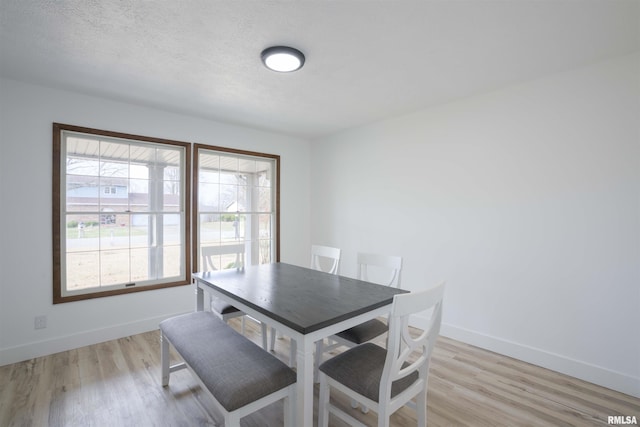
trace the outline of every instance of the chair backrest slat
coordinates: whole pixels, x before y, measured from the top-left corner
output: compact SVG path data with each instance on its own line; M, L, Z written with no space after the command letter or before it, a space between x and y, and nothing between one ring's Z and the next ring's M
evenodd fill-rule
M402 257L398 256L391 256L368 253L357 253L358 279L366 281L370 281L370 266L387 274L385 280L375 280L379 284L396 288L401 288Z
M230 255L235 254L236 256L234 268L243 268L245 260L245 243L238 243L236 244L210 246L203 246L200 248L202 264L199 268L203 271L210 271L217 270L214 261L214 257L224 255ZM222 265L220 269L223 269Z
M316 245L312 245L311 258L311 268L317 270L337 275L339 270L339 266L341 254L341 249L331 247ZM323 269L322 263L321 259L327 259L330 265L328 269Z

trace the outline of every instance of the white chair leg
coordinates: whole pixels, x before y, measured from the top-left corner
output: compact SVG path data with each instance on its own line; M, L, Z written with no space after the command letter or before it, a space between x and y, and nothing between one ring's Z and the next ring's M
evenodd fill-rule
M352 398L350 403L351 407L355 409L359 407L360 405L360 409L363 414L367 414L369 412L369 408L363 404L362 405L356 400Z
M161 342L161 374L162 386L166 386L169 384L170 370L169 341L165 337L161 330L160 338Z
M225 414L225 418L224 425L226 427L240 427L240 416L239 418L237 414L230 413L232 414Z
M245 320L246 316L242 316L241 319L241 331L242 335L245 335L245 331L246 329L245 324Z
M358 401L354 399L351 399L351 404L350 402L351 407L355 409L359 407L360 405ZM369 412L369 408L367 406L363 405L362 405L360 410L363 414L367 414Z
M297 365L297 354L296 356L297 350L297 342L292 338L290 338L290 345L289 366L292 367L296 367Z
M264 350L267 351L268 351L267 332L267 325L263 322L261 322L261 323L262 345Z
M427 418L427 400L426 391L421 391L416 397L416 410L418 425L422 426L426 426Z
M329 388L325 374L320 374L319 402L318 407L318 427L328 427L329 410L328 406L330 397Z
M270 351L274 351L276 335L276 330L273 326L271 329L270 346Z
M314 366L314 380L315 382L319 382L319 365L321 365L324 348L324 340L322 339L315 343Z
M284 409L284 427L295 427L295 419L294 406L296 389L295 386L290 386L288 396L284 399L283 403Z
M384 405L379 405L378 408L378 427L389 427L390 425L390 415L392 415L388 412L388 408ZM420 426L426 426L423 424L417 424Z

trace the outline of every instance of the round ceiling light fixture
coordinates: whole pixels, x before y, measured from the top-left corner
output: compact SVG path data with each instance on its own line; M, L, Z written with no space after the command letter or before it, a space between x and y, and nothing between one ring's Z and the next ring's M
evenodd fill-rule
M273 46L262 51L261 56L262 61L266 67L274 71L281 72L291 72L299 69L305 64L305 57L303 53L295 48L283 46Z

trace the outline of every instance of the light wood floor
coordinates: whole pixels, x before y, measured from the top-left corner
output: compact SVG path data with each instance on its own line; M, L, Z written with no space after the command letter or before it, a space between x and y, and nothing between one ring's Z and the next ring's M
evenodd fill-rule
M172 373L169 388L160 386L160 362L159 333L155 331L0 367L0 426L128 427L165 426L221 426L222 418L214 410L207 394L198 387L188 371L184 370ZM606 425L609 415L634 415L640 420L640 403L639 399L448 339L441 337L434 352L429 379L428 404L428 426L577 426ZM266 408L244 419L243 426L278 426L282 424L282 403ZM415 426L415 416L412 410L405 407L392 416L392 426ZM336 401L369 425L376 425L375 413L363 414L350 408L346 398L338 396ZM284 361L288 354L288 339L277 340L276 352ZM257 331L248 320L248 336L258 342ZM332 426L345 426L332 416L330 422Z

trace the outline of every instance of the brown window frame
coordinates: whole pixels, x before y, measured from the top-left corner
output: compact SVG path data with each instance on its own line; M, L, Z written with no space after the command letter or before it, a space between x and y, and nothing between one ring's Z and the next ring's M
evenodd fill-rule
M199 212L199 190L198 186L199 182L199 156L200 150L216 151L241 156L246 156L269 159L275 161L275 183L274 188L275 192L274 197L275 228L274 232L275 246L275 252L273 262L280 262L280 249L281 245L280 238L280 176L281 160L279 155L265 153L203 144L194 144L193 177L193 194L192 213L193 234L192 238L193 270L198 272L199 236L198 218Z
M53 168L52 191L53 204L52 221L53 247L53 300L54 304L154 290L191 284L191 250L192 246L191 237L191 182L192 176L191 161L192 143L96 129L65 124L53 123ZM184 278L177 281L129 287L71 295L63 295L62 270L62 251L61 240L63 236L61 228L62 203L61 174L67 172L62 170L62 135L63 131L75 132L93 135L137 141L141 142L175 146L184 148L184 173L183 194L184 212Z

